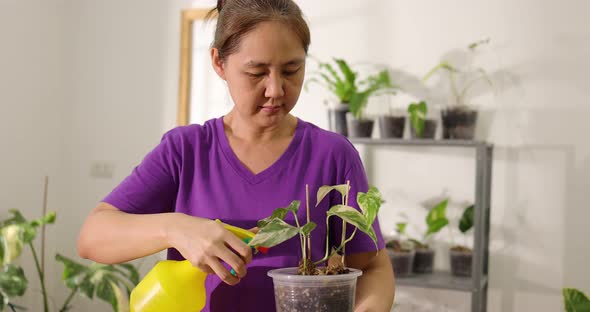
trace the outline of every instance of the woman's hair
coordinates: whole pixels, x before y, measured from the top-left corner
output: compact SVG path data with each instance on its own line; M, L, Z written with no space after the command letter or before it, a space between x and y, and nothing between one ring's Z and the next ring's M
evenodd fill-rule
M218 49L220 59L224 60L230 55L236 52L239 47L240 42L244 35L251 31L261 22L274 21L280 22L290 27L298 36L307 55L310 39L310 31L301 11L297 4L292 0L218 0L216 9L218 13L216 29L212 47Z

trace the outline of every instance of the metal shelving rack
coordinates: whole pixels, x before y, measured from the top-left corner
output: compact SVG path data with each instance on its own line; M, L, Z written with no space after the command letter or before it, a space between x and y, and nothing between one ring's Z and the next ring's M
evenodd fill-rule
M418 146L475 148L475 183L474 226L474 237L472 267L472 276L468 278L456 277L447 271L436 271L431 274L416 275L397 279L395 284L416 287L463 291L471 293L471 307L473 312L485 312L487 308L487 302L489 251L490 213L493 145L483 141L459 140L398 139L349 138L353 144L388 146Z

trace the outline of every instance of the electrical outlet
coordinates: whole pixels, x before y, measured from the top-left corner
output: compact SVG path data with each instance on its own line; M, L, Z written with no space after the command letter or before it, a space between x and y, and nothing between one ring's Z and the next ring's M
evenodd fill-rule
M90 168L90 176L96 178L111 178L113 177L114 169L114 163L109 161L93 161Z

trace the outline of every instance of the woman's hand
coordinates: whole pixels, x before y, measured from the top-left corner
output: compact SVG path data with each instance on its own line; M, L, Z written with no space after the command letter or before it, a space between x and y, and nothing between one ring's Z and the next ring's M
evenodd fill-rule
M167 231L167 236L171 246L176 249L182 254L184 258L190 261L192 265L207 273L213 273L219 276L221 280L230 285L234 285L238 283L240 279L246 275L246 264L250 263L252 256L252 252L250 247L232 233L223 227L223 225L212 220L200 218L178 213L175 216ZM222 264L220 260L231 266L237 274L237 277L232 275Z

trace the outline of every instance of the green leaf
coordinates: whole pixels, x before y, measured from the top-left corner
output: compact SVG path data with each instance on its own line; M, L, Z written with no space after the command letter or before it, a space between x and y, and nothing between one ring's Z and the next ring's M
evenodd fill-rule
M96 288L96 293L97 297L105 301L111 305L114 311L118 311L118 303L115 292L115 288L119 288L115 285L113 288L113 284L111 280L107 278L103 278L105 279L101 279Z
M28 282L25 276L23 269L21 267L11 264L7 264L0 273L0 289L3 294L7 297L12 297L25 295L24 294L27 288Z
M13 216L10 220L14 221L12 222L15 223L26 223L28 222L24 217L19 210L15 209L10 209L9 211Z
M339 184L341 185L330 186L326 185L322 186L318 189L317 193L316 208L320 203L332 190L337 190L342 196L346 196L350 190L350 186L346 184Z
M426 222L428 227L425 237L432 234L439 232L443 228L449 223L448 219L446 217L446 209L448 202L448 198L439 203L434 207L430 210L426 218Z
M310 222L306 224L301 228L301 233L306 236L308 236L312 230L313 231L315 229L317 225L313 222Z
M460 220L459 225L459 229L462 233L466 233L467 231L473 227L474 221L474 205L469 205L464 211Z
M343 220L370 236L373 241L377 246L377 237L371 224L368 224L365 216L356 209L352 207L343 205L335 205L330 208L327 213L328 216L332 216L334 215L339 217Z
M429 212L426 218L426 222L428 226L436 222L438 222L438 220L446 220L446 208L448 203L448 199L446 199L435 205Z
M427 236L438 232L448 224L448 220L446 219L439 219L434 221L430 224L429 225L426 235Z
M128 263L125 263L121 264L116 264L115 266L123 268L129 273L123 275L129 278L127 279L133 283L133 285L137 285L138 284L140 279L140 275L138 271L135 267L134 265Z
M257 222L257 228L261 228L265 226L273 219L277 218L283 220L287 214L289 210L286 208L276 208L270 216L264 219Z
M68 288L73 289L80 286L83 282L85 278L90 272L89 267L85 266L59 254L56 254L55 259L59 262L63 262L64 268L62 275L62 279L66 284ZM89 295L90 299L93 295Z
M41 226L47 224L53 224L55 221L56 217L56 213L54 212L49 212L44 216L37 220L32 221L30 224L31 226L36 227Z
M382 198L379 191L375 186L371 186L367 192L368 193L358 192L357 197L357 202L363 213L367 222L367 225L372 225L377 216L382 202Z
M590 311L590 301L584 293L579 290L572 288L563 288L562 291L564 302L566 312L586 312Z
M0 242L2 245L2 257L0 260L0 265L10 263L20 256L24 243L24 227L20 224L11 224L2 228L0 232Z
M296 200L293 200L288 207L285 208L289 211L292 211L294 215L297 215L298 210L300 206L300 201Z
M9 298L3 294L1 290L0 291L0 311L3 311L6 306L7 306L9 301L8 300Z
M280 219L274 218L265 226L259 229L259 232L255 236L249 243L250 246L260 246L269 248L277 245L291 238L299 233L298 228L291 225Z
M405 235L405 230L407 226L407 223L397 223L396 226L396 231L401 235Z
M415 131L417 137L421 137L423 132L427 113L427 105L425 101L422 101L418 103L411 103L408 107L408 111L411 125Z

